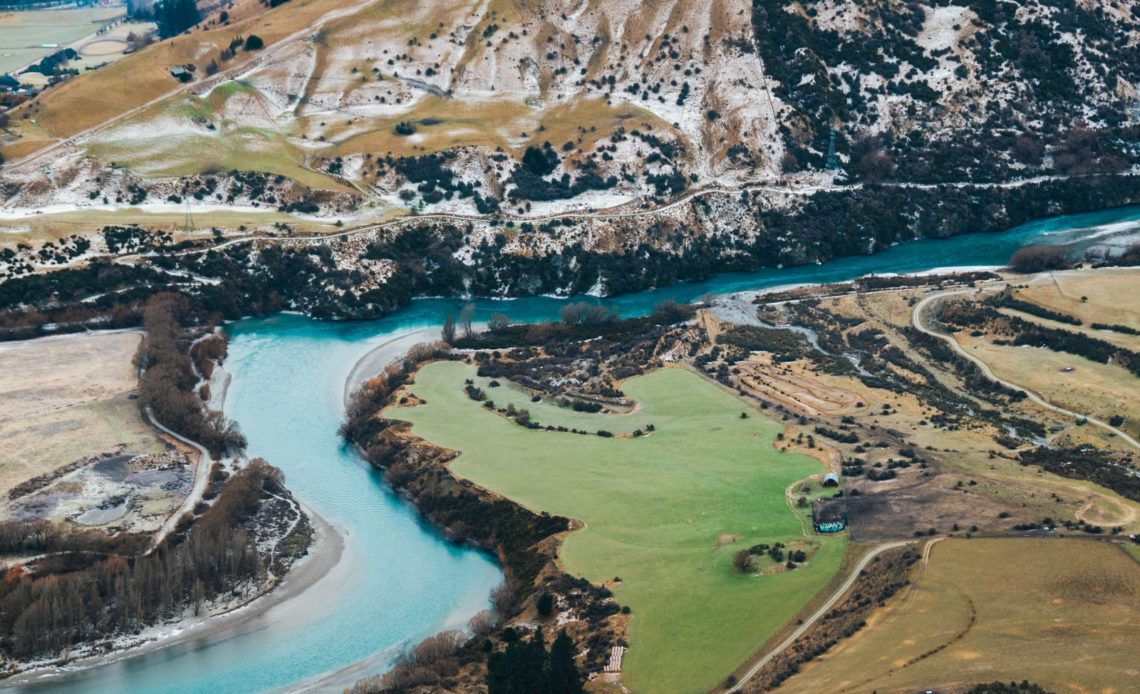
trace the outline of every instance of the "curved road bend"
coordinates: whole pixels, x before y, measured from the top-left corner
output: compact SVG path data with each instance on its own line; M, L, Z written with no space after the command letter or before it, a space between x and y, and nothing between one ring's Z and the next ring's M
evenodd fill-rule
M746 673L742 675L734 686L727 690L730 694L737 692L777 655L786 650L829 611L853 586L860 574L873 559L885 551L913 543L912 539L887 543L877 546L865 555L853 569L847 579L810 617L806 619L785 639L752 665Z
M192 488L180 506L171 514L155 536L153 543L147 554L156 549L175 527L182 516L193 509L200 499L206 487L209 477L210 469L213 458L205 447L169 429L154 418L150 409L146 407L145 416L148 422L160 431L183 443L196 449L199 454L199 460L195 470L195 478Z
M949 296L968 294L974 290L968 289L961 289L935 293L926 297L916 304L912 312L912 325L919 331L944 341L958 354L975 364L985 376L1002 385L1022 392L1034 403L1046 409L1076 420L1083 417L1089 423L1111 432L1136 449L1140 451L1140 442L1119 429L1091 416L1071 411L1052 404L1036 393L1020 385L997 377L985 362L966 351L953 337L937 331L927 326L923 313L932 302Z

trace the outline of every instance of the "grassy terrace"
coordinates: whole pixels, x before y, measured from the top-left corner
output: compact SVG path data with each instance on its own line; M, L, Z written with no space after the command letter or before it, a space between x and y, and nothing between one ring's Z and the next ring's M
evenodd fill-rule
M771 444L782 425L741 404L735 397L688 371L670 368L624 382L623 390L641 405L629 415L589 415L530 400L508 386L486 389L486 379L475 379L499 408L509 402L526 407L539 423L626 433L653 423L656 431L639 439L529 430L487 409L464 393L464 379L475 377L473 366L443 361L420 370L412 391L426 402L419 407L391 409L386 415L412 422L416 435L463 453L451 465L455 473L532 508L581 519L587 526L567 538L561 554L567 571L599 582L623 579L612 588L618 601L632 608L631 645L623 669L623 682L638 692L698 692L715 685L783 625L832 578L844 554L845 537L805 538L802 518L791 512L784 491L797 481L821 471L819 462L806 456L778 453ZM769 560L757 562L759 574L737 574L731 563L733 552L761 542L791 544L812 554L805 566L785 572Z
M1135 560L1113 544L1087 540L1022 538L1002 539L947 540L933 547L929 565L910 590L871 620L870 625L788 680L778 692L912 692L982 682L1030 679L1051 692L1123 692L1136 690L1136 645L1140 640L1140 568Z

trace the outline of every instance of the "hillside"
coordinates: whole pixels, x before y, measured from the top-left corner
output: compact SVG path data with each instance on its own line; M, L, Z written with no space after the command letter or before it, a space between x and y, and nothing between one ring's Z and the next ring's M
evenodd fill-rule
M156 224L185 238L171 219L197 208L200 222L226 236L339 227L362 232L333 249L331 269L350 275L356 299L387 281L412 253L424 275L454 265L443 283L421 276L410 290L468 288L489 294L625 291L722 271L809 262L878 250L908 239L1005 228L1032 218L1139 203L1134 176L1140 165L1136 75L1140 74L1140 10L1125 0L1088 1L811 3L585 0L569 8L547 0L452 2L294 0L271 8L246 0L184 34L53 88L15 111L0 182L9 250L24 242L30 249L1 259L0 277L58 266L56 249L40 253L28 242L73 234L76 222L57 213L99 209L99 224ZM396 257L368 244L416 230ZM199 66L188 85L170 77L169 66L189 59ZM85 229L92 255L104 255L100 229ZM256 31L265 47L247 50L235 40ZM338 299L333 315L371 315Z
M62 180L85 156L124 167L142 179L239 168L281 174L315 187L334 187L341 176L392 205L475 212L496 206L530 208L573 198L575 208L599 208L643 198L665 199L709 182L725 186L795 174L800 178L922 182L997 181L1036 176L1120 171L1139 161L1136 75L1140 73L1140 10L1124 0L1000 2L789 3L778 0L650 3L586 0L571 8L548 1L318 3L281 4L260 18L220 26L208 19L204 28L154 47L110 69L159 97L165 87L171 96L91 134L78 136L54 162L57 190L10 194L7 206L43 204L84 182ZM43 134L71 135L68 120L92 128L92 117L115 118L114 108L77 113L93 88L108 90L108 76L93 72L45 94L26 108ZM279 40L251 61L238 52L231 72L204 78L206 65L243 26ZM181 93L159 60L200 61L203 78ZM34 141L33 126L16 120L18 135ZM6 178L20 184L26 167L14 166ZM440 158L407 162L404 157L440 154ZM836 157L827 165L832 132Z

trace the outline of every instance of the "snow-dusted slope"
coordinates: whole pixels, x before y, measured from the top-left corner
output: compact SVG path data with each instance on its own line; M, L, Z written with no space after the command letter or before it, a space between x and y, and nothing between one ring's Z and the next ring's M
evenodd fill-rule
M803 179L815 185L846 181L975 182L1124 170L1140 161L1135 115L1140 77L1140 7L1129 0L869 0L865 2L754 0L386 0L367 4L283 45L230 83L204 85L77 143L72 153L51 163L48 181L35 178L44 166L5 175L22 189L3 203L23 207L87 200L100 165L113 161L164 196L171 186L151 180L198 171L253 170L285 176L307 186L352 190L380 205L469 214L503 211L536 217L563 212L662 205L695 188L736 189L750 183Z

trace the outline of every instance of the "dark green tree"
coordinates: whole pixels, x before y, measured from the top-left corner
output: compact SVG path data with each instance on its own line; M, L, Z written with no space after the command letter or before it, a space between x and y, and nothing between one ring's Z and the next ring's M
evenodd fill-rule
M529 146L524 153L522 161L524 166L537 176L545 176L553 172L558 166L560 162L560 157L554 150L549 142L545 142L542 147Z
M549 617L552 613L555 603L554 597L549 593L542 593L537 600L536 607L539 615L543 617Z
M158 26L158 32L160 37L165 39L179 34L198 23L202 19L195 0L163 0L155 5L155 19Z
M552 645L547 662L547 684L546 691L550 694L581 694L583 690L581 674L575 663L575 647L573 641L568 635L565 630L561 630Z

